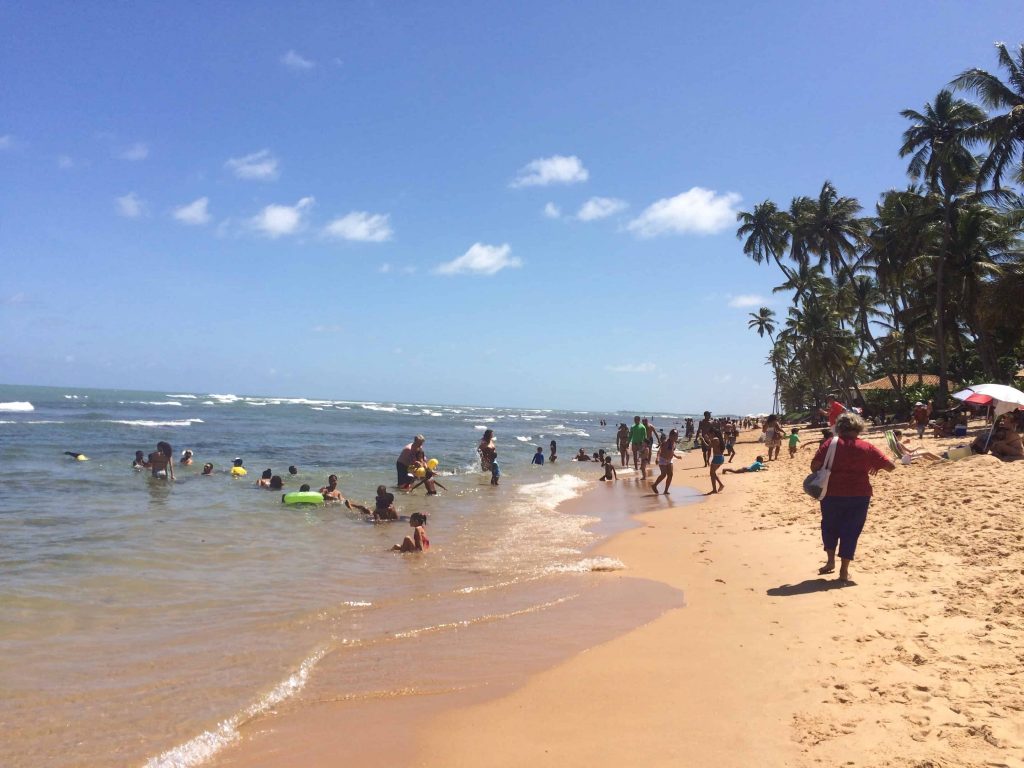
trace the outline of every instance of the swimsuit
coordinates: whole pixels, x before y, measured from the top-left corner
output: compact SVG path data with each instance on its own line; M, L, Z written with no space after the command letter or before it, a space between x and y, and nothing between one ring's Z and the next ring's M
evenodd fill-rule
M724 455L719 454L714 456L711 461L712 464L720 464L724 463L725 459Z

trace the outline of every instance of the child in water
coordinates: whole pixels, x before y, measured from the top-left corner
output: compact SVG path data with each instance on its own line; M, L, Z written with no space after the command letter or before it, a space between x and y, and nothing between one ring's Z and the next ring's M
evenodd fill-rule
M549 457L548 459L549 463L554 463L557 458L557 445L555 440L551 440L549 448Z
M640 462L641 478L645 481L647 477L647 469L650 463L651 457L651 446L646 443L644 443L641 449L641 464Z
M150 467L144 456L144 452L138 449L135 453L135 458L132 463L132 468L138 471Z
M420 479L408 489L409 493L421 485L426 485L427 495L437 495L436 485L447 491L448 489L441 483L435 479L436 473L428 467L424 467L424 476Z
M358 503L346 500L345 504L348 508L356 510L371 517L374 522L399 520L398 515L394 505L394 495L388 492L386 486L380 485L376 489L375 507L373 511L367 507Z
M534 455L531 463L535 465L542 465L545 463L545 459L542 447L538 446Z
M603 468L604 472L600 480L605 481L617 480L617 474L612 462L611 456L606 456Z
M491 477L490 484L495 486L499 485L500 474L500 470L497 459L497 455L495 452L491 465Z
M425 529L427 518L425 514L417 512L411 515L409 521L410 526L413 527L413 535L405 537L401 545L394 545L391 550L404 553L427 551L430 545Z

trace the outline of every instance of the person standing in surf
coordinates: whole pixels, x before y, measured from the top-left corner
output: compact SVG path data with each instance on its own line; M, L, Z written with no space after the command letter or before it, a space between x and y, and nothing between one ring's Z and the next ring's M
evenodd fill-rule
M494 433L494 429L486 429L482 436L477 449L481 459L481 469L486 472L490 471L491 465L497 454Z
M174 480L173 457L173 450L169 443L160 440L157 445L157 450L149 455L148 460L148 464L154 478Z
M422 448L426 438L422 435L416 435L411 443L405 446L396 461L397 483L399 488L407 489L415 480L410 474L410 468L421 464L425 466L425 456Z

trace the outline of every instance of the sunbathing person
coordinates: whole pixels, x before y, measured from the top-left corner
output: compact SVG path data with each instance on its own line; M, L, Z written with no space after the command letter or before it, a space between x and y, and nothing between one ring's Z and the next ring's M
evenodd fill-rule
M994 431L988 447L991 454L1005 461L1024 459L1024 444L1020 435L1013 429L1001 423Z
M909 438L905 438L901 430L893 430L893 434L900 449L900 459L903 464L910 464L914 460L920 458L932 461L941 461L943 458L922 448L912 448Z

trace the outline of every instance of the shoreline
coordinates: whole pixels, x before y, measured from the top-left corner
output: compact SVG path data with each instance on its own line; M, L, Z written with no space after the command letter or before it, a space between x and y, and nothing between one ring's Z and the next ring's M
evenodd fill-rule
M1024 636L1024 607L1020 467L982 456L931 465L914 464L874 478L875 498L851 573L856 585L845 587L816 574L822 561L817 504L798 490L813 451L807 448L791 460L785 454L764 473L728 476L725 493L679 507L654 508L664 497L639 496L638 526L601 543L595 554L619 558L628 566L621 579L646 579L685 590L686 604L535 673L498 696L453 707L385 710L396 716L377 732L377 758L361 764L436 766L623 765L816 766L824 763L881 766L1024 766L1024 676L1019 674ZM262 755L237 751L225 765L334 765L352 746L330 734L341 712L324 711L285 734L268 721ZM709 484L698 453L677 462L676 482ZM740 442L735 467L748 462L762 447ZM877 444L883 440L880 430L864 436ZM1010 494L1000 492L1007 482L1017 484Z

